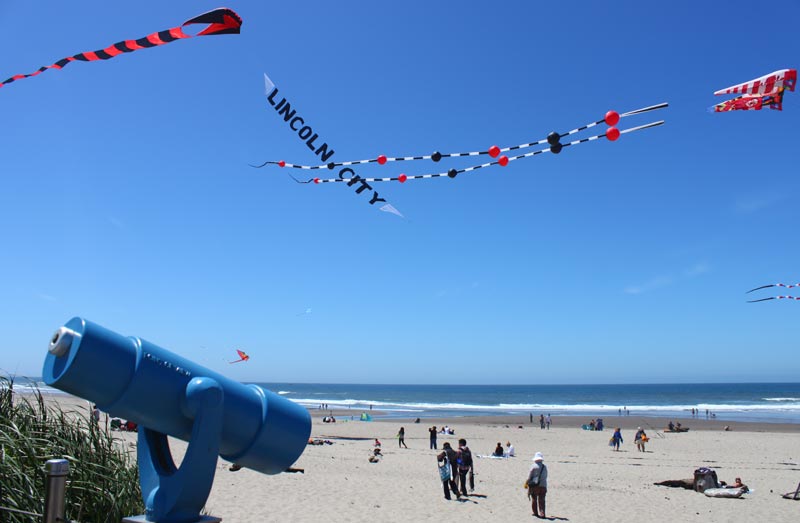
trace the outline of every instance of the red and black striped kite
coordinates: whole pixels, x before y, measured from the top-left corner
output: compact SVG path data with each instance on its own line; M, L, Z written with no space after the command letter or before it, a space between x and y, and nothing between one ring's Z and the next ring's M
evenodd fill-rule
M165 44L180 39L190 38L194 36L229 34L239 34L242 23L241 17L232 10L227 8L219 8L200 15L184 22L181 26L151 34L137 40L125 40L112 45L101 50L86 52L62 59L51 65L41 67L35 73L14 76L0 83L0 88L17 80L36 76L48 69L61 69L72 61L89 61L106 60L121 54ZM184 33L183 28L193 24L209 24L206 28L194 35Z

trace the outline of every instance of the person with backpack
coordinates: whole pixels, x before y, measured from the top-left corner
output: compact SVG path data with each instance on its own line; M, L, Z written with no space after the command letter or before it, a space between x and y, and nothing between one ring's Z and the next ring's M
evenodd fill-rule
M458 439L459 449L457 453L457 458L461 496L468 496L467 485L467 478L468 472L472 480L470 487L474 490L474 472L472 455L465 438Z
M457 476L457 455L456 451L452 449L449 442L443 443L443 451L436 457L439 463L440 475L444 492L444 498L451 501L450 489L460 501L460 496L457 484L455 480Z
M545 505L545 498L547 491L547 481L548 471L543 462L543 456L541 452L536 452L533 459L534 463L529 472L528 478L526 483L528 487L528 497L531 499L533 515L538 518L546 518Z

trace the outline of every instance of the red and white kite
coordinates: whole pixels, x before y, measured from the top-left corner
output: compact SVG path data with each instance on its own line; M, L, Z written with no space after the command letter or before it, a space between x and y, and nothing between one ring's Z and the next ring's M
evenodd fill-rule
M717 104L712 108L712 112L725 112L737 110L759 110L766 106L776 110L782 110L783 95L785 90L794 91L798 72L794 69L783 69L746 82L716 91L714 95L733 94L741 94L742 96Z

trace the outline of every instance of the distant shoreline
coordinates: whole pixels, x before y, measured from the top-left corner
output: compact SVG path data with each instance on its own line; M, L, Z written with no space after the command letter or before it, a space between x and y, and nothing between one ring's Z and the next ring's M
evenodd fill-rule
M723 431L727 425L732 431L784 433L800 433L800 423L731 421L726 420L684 417L674 418L632 415L628 416L618 416L599 416L604 420L605 432L619 426L624 430L635 430L641 426L646 431L655 431L662 432L670 420L694 431ZM445 425L456 427L460 424L472 424L484 426L500 426L514 428L521 426L526 429L534 428L540 430L537 415L531 424L529 416L491 415L489 416L441 416L420 418L419 425L441 427ZM308 409L313 419L324 418L332 413L337 422L354 422L365 423L360 421L360 411L341 409L322 410L318 409ZM584 416L559 415L552 417L552 427L564 428L569 427L580 429L583 424L588 424L591 419ZM391 423L399 426L416 425L414 416L404 417L386 416L383 411L366 411L372 418L372 422Z

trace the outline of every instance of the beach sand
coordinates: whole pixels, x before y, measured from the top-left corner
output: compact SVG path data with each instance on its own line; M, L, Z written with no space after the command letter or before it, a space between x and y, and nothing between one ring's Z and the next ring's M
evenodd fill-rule
M605 416L607 430L597 433L580 429L585 418L554 417L551 430L543 430L518 417L427 419L416 425L412 420L350 421L348 412L334 412L338 423L323 423L319 411L312 411L312 437L333 441L332 445L308 446L294 466L305 471L268 476L247 469L231 472L227 461L219 460L213 488L206 507L208 512L228 522L296 522L523 521L534 520L524 485L534 452L543 452L548 470L547 516L552 520L573 522L728 521L791 521L800 515L800 502L781 499L780 494L796 489L800 478L800 425L756 424L684 419L682 424L691 428L689 433L663 434L665 419ZM466 438L475 458L475 493L463 501L445 501L439 479L434 450L429 449L428 427L446 424L455 429L455 436L438 436L438 446L449 440L455 449L458 437ZM653 482L692 478L695 468L714 467L720 480L731 482L738 476L754 491L741 499L716 499L688 490L656 486ZM477 458L477 454L490 454L498 442L514 444L518 457L507 459ZM637 425L643 426L651 439L645 453L638 452L632 440ZM624 442L619 453L607 446L615 425L622 426ZM376 436L382 443L384 458L374 465L368 462ZM399 449L396 434L401 426L405 427L407 449ZM172 439L173 454L178 461L187 445ZM118 433L128 444L135 441L135 434ZM72 406L81 403L62 399L58 402ZM732 431L721 430L727 424Z

